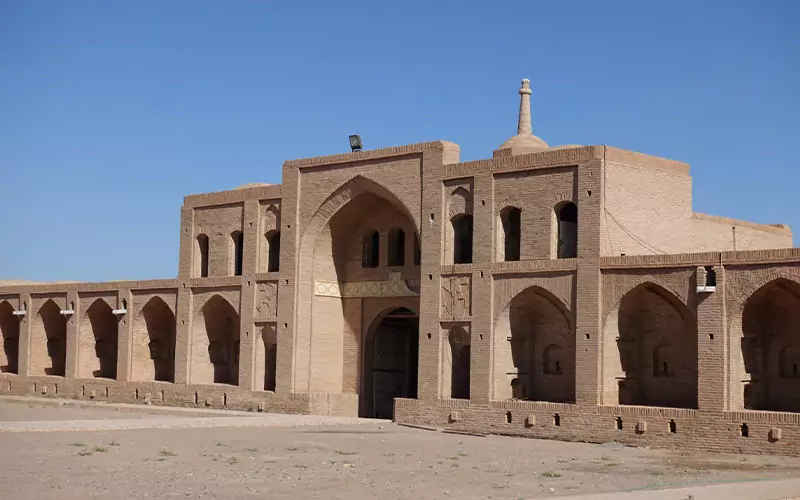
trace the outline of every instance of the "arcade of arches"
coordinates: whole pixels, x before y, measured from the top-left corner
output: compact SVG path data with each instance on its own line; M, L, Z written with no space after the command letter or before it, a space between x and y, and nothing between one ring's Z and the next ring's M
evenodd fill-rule
M602 358L603 404L698 408L698 349L696 319L692 309L671 292L649 281L627 291L604 319ZM544 289L533 286L516 295L496 318L493 400L516 399L551 402L575 402L575 333L572 314L560 300ZM341 391L359 393L360 415L391 419L393 397L416 398L419 340L419 315L407 306L384 306L385 299L327 298L336 303L344 329L341 351L332 350L339 359ZM768 282L744 300L741 312L741 341L731 348L734 361L739 358L742 386L731 381L733 393L739 392L742 409L800 412L800 283L781 278ZM222 295L212 295L202 306L194 321L191 383L239 384L239 314ZM347 231L342 239L327 232L328 243L351 259L334 270L336 279L362 279L367 272L382 273L390 267L388 241L404 241L414 245L414 239L391 236L403 222L389 201L371 194L360 200L370 206L392 209L352 227L343 226L334 218L327 231ZM133 318L131 381L175 381L176 320L171 306L157 295L139 305ZM117 379L119 321L105 298L87 299L78 332L78 377ZM31 319L30 373L65 376L67 321L55 299L42 299ZM441 398L464 399L470 398L470 325L443 324ZM277 334L275 323L256 324L255 390L276 390ZM20 322L8 300L0 303L0 372L18 373ZM377 269L361 267L361 235L373 231L381 235ZM361 325L362 312L383 307L384 311L372 317L371 323ZM413 277L419 271L414 264L407 263ZM365 205L354 204L352 209L363 210ZM405 230L414 231L410 222Z

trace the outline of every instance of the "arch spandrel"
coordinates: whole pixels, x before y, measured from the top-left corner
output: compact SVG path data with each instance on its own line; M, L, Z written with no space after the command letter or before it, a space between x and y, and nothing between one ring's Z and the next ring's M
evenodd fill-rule
M129 313L133 316L137 316L141 315L145 307L154 299L160 299L169 308L173 315L176 315L177 299L177 293L138 293L134 292L133 294L132 307Z
M496 322L500 314L508 308L516 297L530 289L535 289L565 312L572 323L573 311L573 293L575 281L574 275L570 273L562 276L542 278L521 278L516 275L512 277L495 279L494 300L494 322Z
M618 307L625 296L638 287L644 285L653 286L658 290L662 290L665 295L675 300L694 314L695 306L695 289L696 283L694 277L695 269L672 271L667 273L659 272L623 273L603 273L602 279L603 301L603 309L602 314L605 318Z
M779 280L784 280L800 287L800 269L794 267L786 269L725 269L725 279L728 302L729 320L741 319L741 315L748 300L762 289Z

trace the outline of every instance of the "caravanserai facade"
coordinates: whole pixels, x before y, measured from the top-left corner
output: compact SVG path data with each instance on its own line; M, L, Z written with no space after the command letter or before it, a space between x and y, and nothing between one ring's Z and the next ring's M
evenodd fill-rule
M285 162L280 185L251 184L234 190L185 197L181 215L178 279L93 283L0 285L0 393L154 404L388 418L404 423L482 433L747 452L800 453L800 256L787 226L757 224L692 212L692 183L687 164L605 146L550 146L531 133L528 81L522 81L518 133L485 160L460 162L458 145L442 141Z

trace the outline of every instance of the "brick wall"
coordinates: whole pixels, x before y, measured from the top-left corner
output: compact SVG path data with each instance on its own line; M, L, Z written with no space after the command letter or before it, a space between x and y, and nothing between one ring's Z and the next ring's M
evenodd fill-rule
M605 147L584 147L459 163L456 145L439 142L286 162L283 184L186 197L182 210L178 279L133 282L0 286L0 325L6 342L10 314L18 319L18 374L0 374L0 392L132 402L328 414L369 415L378 403L372 397L383 390L373 375L376 332L386 314L399 307L416 312L419 320L417 400L397 399L396 421L515 435L732 451L796 453L800 442L800 415L785 411L749 411L744 385L757 383L760 405L769 410L795 410L797 382L793 376L795 315L769 312L791 310L800 293L800 253L797 249L745 251L741 249L791 244L789 230L691 213L691 179L685 164ZM97 332L114 328L92 321L91 307L100 302L107 309L126 307L117 319L116 380L98 378ZM578 257L555 260L557 230L554 207L568 201L578 206ZM502 262L500 213L509 206L521 208L520 261ZM473 216L472 263L454 264L451 217L464 214ZM766 365L755 372L742 343L768 321L776 321L779 343L759 348ZM160 381L150 342L174 334L173 382ZM388 267L389 233L397 227L405 231L405 266ZM378 267L362 268L362 236L373 230L380 234ZM281 231L280 271L269 272L266 233ZM209 277L198 278L197 234L209 235ZM244 232L242 276L232 276L232 232ZM708 268L717 272L717 291L698 292ZM735 225L738 251L691 253L682 252L724 249ZM630 382L639 399L619 397L619 381ZM414 235L419 235L421 264L414 265ZM528 385L512 392L511 379L523 377ZM750 428L749 438L739 435L743 422ZM28 310L19 318L8 307Z
M630 255L735 250L745 250L792 247L791 231L787 228L762 225L692 212L692 199L691 176L681 171L660 169L653 165L629 165L606 161L604 172L604 196L605 205L601 220L602 228L601 242L603 255Z

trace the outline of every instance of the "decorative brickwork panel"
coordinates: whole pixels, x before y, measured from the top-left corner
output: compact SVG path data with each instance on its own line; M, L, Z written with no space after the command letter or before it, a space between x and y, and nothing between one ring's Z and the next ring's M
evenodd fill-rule
M355 298L404 297L419 296L418 291L412 290L409 286L409 280L403 279L401 273L390 273L390 280L380 281L348 282L344 283L334 282L319 280L315 281L315 295L332 297Z
M264 321L272 319L277 316L278 298L278 287L277 282L259 282L257 285L255 311L256 309L255 319L258 321Z
M448 318L466 318L471 316L471 277L467 275L453 275L449 276L442 276L441 280L441 316L443 319Z

